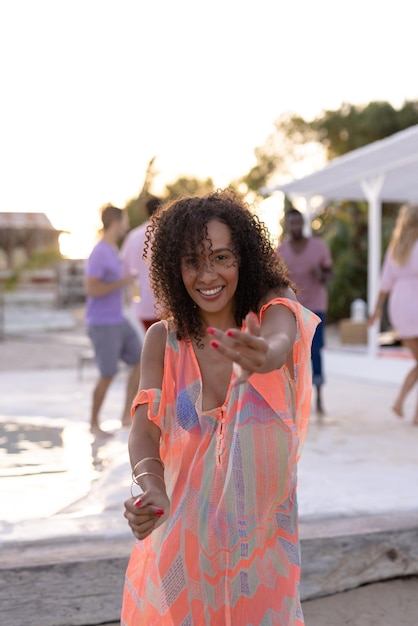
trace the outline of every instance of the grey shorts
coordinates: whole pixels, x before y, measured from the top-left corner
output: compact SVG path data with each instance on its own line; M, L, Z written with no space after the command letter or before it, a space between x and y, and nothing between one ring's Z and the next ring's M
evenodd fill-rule
M134 328L126 318L121 324L111 325L88 325L88 335L92 343L94 349L96 361L101 377L112 377L117 373L119 359L129 365L134 365L140 361L141 351L142 347L140 339Z

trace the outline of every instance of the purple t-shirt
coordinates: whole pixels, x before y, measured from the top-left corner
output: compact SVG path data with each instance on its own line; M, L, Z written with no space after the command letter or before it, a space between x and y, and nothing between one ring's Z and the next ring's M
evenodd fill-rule
M123 313L123 289L121 287L108 294L97 297L88 297L86 304L86 323L92 325L119 324L123 322L124 318ZM93 249L88 259L86 266L86 276L91 276L99 279L104 282L113 282L122 278L122 264L117 250L112 246L102 240Z

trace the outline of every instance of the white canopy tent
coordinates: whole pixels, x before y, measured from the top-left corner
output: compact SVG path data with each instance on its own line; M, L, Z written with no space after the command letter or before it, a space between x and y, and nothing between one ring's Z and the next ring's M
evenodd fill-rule
M369 310L373 309L378 293L381 252L381 202L418 202L418 124L391 136L358 149L331 161L322 169L300 179L274 187L269 192L280 190L293 200L301 197L305 198L310 214L313 214L312 201L314 197L320 196L325 200L342 200L367 201L369 208L368 220L369 230L368 263L368 296ZM370 356L375 356L377 347L377 330L375 326L369 330L368 344Z

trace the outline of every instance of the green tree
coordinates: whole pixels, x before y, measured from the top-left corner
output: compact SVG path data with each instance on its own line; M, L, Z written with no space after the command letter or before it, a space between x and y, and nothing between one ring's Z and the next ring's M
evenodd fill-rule
M182 176L170 183L166 184L163 195L163 199L166 201L185 196L198 195L203 195L214 190L215 188L213 180L209 177L203 180L193 177Z
M146 169L142 186L137 196L129 200L124 207L128 214L130 227L133 228L139 225L148 218L147 214L145 204L151 193L151 189L155 178L158 173L155 168L155 161L156 157L155 156L150 159Z
M155 156L149 162L144 177L144 182L137 196L129 200L124 207L128 214L130 226L131 230L141 224L148 219L148 214L146 208L146 202L151 196L156 195L164 202L183 196L194 195L202 195L215 189L213 181L210 177L203 180L193 177L182 176L170 183L166 185L162 193L154 194L153 189L156 176L158 172L155 168Z
M273 141L271 136L270 142L261 148L256 148L254 152L256 160L255 164L248 173L236 180L231 182L230 186L244 195L251 193L257 197L263 197L259 190L268 185L272 176L281 165L281 157L275 153Z
M334 263L334 277L329 287L329 298L328 317L329 321L334 322L342 318L349 317L351 304L357 297L367 301L367 269L368 265L367 242L368 219L366 203L360 203L344 202L346 203L333 203L326 207L318 219L322 226L316 231L329 245Z
M331 159L393 134L418 123L418 101L406 101L399 109L395 109L390 103L382 101L375 101L362 106L345 103L337 110L326 110L311 121L307 121L299 116L286 114L280 117L275 123L276 132L286 136L291 144L306 144L315 140L326 149L328 159Z

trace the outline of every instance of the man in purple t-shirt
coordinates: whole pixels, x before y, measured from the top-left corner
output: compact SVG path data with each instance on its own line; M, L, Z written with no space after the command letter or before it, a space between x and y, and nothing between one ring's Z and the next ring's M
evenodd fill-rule
M141 350L141 344L138 334L123 314L123 289L134 281L134 276L130 274L123 275L122 264L117 246L119 239L127 232L128 226L127 215L120 209L108 204L102 211L103 236L91 253L87 262L85 281L87 298L86 307L86 320L88 333L94 349L96 361L100 374L99 379L94 389L93 394L90 428L93 434L100 437L111 436L108 432L102 430L99 425L99 412L110 384L117 372L119 359L132 366L127 385L125 404L122 416L122 426L130 426L130 408L139 384L139 369Z
M303 233L304 218L302 214L296 209L292 208L286 212L285 227L288 237L278 248L278 252L288 268L291 279L299 290L297 297L301 304L319 316L322 321L317 327L312 343L311 355L312 359L313 384L316 388L317 393L316 402L316 411L319 417L324 413L321 390L324 380L321 350L324 344L324 330L326 322L326 314L328 306L328 293L326 285L333 277L333 266L331 254L328 245L322 240L317 237L305 237Z

